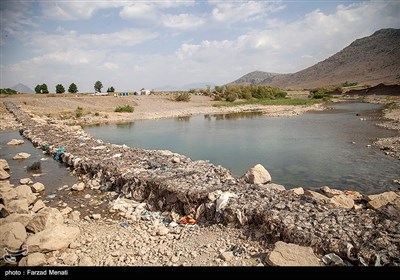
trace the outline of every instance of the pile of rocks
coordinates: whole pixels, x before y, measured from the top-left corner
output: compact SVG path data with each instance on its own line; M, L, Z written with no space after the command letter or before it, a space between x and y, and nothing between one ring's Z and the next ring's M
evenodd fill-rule
M256 166L241 178L234 178L228 170L205 161L194 161L184 156L167 151L158 151L130 148L124 145L114 145L94 139L79 127L70 127L55 123L39 124L11 103L5 105L23 125L21 133L35 145L52 155L59 156L61 161L72 168L74 172L89 183L95 182L100 190L114 191L128 198L151 205L155 210L173 212L183 215L191 215L201 223L223 223L249 229L258 240L263 240L269 243L279 240L300 245L311 246L316 253L323 254L333 253L354 264L364 263L373 265L378 257L384 264L396 265L400 264L400 248L398 243L400 228L399 220L388 214L387 208L398 209L399 193L392 192L386 206L358 209L354 209L354 204L347 196L319 197L309 191L303 194L300 189L287 190L282 186L270 183L271 177L260 166Z

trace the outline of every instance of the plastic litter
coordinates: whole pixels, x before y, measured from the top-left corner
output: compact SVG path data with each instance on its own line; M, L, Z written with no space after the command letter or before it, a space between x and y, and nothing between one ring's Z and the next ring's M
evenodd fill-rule
M129 225L128 222L123 222L119 224L121 225L120 226L124 228L128 228Z
M190 216L185 216L181 218L179 222L181 224L188 224L192 225L196 224L197 221L192 217Z
M227 206L231 197L233 198L237 198L237 195L233 193L229 192L223 192L219 197L216 202L216 211L219 212Z
M346 190L344 191L345 195L350 196L353 200L357 201L361 201L363 199L363 195L360 192L356 191L348 190Z
M54 156L54 159L58 161L62 160L61 159L61 155L66 151L66 148L64 147L60 147L56 152Z
M56 194L50 194L45 197L48 199L54 199L56 196Z
M331 253L322 257L322 261L327 265L334 266L345 266L345 264L343 260L337 255L333 253Z

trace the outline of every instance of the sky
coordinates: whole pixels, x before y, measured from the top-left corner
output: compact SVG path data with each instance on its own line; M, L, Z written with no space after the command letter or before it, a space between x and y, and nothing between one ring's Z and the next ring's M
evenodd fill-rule
M60 83L67 89L72 82L78 86L79 92L94 92L94 83L99 80L104 86L103 91L112 86L118 91L134 91L142 88L159 89L167 86L186 87L199 83L222 85L255 70L280 73L291 73L301 70L327 58L347 46L356 39L371 35L381 28L400 28L400 0L346 1L197 1L106 1L60 1L40 0L34 1L0 0L1 37L0 42L0 88L7 88L22 83L33 89L38 84L47 83L50 92L55 92L55 86Z

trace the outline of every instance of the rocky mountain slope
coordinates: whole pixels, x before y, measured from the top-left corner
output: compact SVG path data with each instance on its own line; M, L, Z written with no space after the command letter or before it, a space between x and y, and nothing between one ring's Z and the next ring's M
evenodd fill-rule
M308 68L292 74L276 75L271 75L271 73L256 71L248 74L233 82L236 83L243 83L266 84L286 88L299 89L303 89L321 86L340 84L347 81L362 84L376 85L380 83L391 84L396 84L400 83L400 29L390 29L381 29L370 36L358 39L342 50L330 57ZM252 74L257 73L257 75Z

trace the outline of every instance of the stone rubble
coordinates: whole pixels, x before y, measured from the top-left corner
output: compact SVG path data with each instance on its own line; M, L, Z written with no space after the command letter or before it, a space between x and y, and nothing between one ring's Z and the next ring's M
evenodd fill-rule
M342 259L354 265L366 264L374 265L378 255L383 265L400 265L400 253L399 242L400 222L385 213L374 209L359 209L338 207L329 202L333 199L308 190L301 194L275 187L268 188L270 179L266 178L254 180L256 176L233 177L229 170L202 160L194 161L184 156L172 153L132 148L125 146L110 144L94 139L78 127L70 127L55 123L38 123L8 101L6 106L23 125L20 133L37 147L51 155L56 155L60 148L65 148L59 159L88 185L83 191L97 187L124 201L136 201L123 206L119 205L116 213L122 213L129 223L108 221L101 214L100 219L94 219L95 212L88 219L81 220L75 216L65 225L57 225L39 232L26 238L30 249L44 253L54 251L47 261L50 265L60 263L78 265L82 255L89 257L83 263L94 261L96 265L141 265L159 261L167 265L185 264L190 257L210 254L210 242L205 242L205 233L222 225L226 226L220 233L232 230L246 232L247 237L265 245L264 252L272 249L269 244L282 242L305 246L318 256L334 253ZM242 251L247 255L260 252L260 248L253 250L249 248L237 249L232 241L216 239L212 262L205 261L201 264L233 264ZM17 196L9 189L1 187L0 192L7 208ZM175 217L196 217L196 223L204 226L192 225L181 226ZM72 240L78 240L82 247L80 253L68 252ZM229 244L235 249L225 248L223 252L233 251L234 259L229 252L226 259L221 257L220 246ZM195 249L187 251L187 247L171 242L175 239L184 242L192 242ZM130 242L127 236L142 234ZM174 222L174 227L166 227L165 221ZM152 233L146 235L131 223L137 224L142 231ZM68 254L63 257L57 252L63 250ZM195 238L201 233L203 244ZM129 235L124 235L123 229L129 231ZM117 237L120 241L108 243ZM102 260L98 260L98 254L104 256ZM112 228L118 228L118 231L112 232ZM94 240L95 236L103 241ZM121 155L115 160L115 154ZM260 260L264 264L268 263L264 260ZM100 232L105 235L94 234Z

